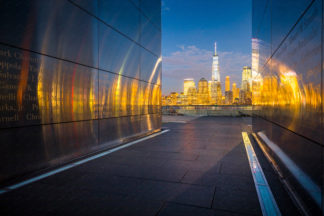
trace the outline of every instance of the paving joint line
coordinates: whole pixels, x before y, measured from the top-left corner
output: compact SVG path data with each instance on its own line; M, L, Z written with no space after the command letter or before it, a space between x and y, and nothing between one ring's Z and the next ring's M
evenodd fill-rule
M167 201L162 201L162 204L155 215L156 216L158 216L162 210L165 206Z
M187 170L184 174L179 181L181 184L182 182L182 181L189 171L189 169L187 169Z
M215 187L215 185L205 185L192 183L188 183L176 181L172 181L159 179L146 178L140 177L128 176L118 175L114 175L114 176L123 178L127 178L140 180L145 181L160 182L167 183L178 184L192 186L203 187L207 188L205 187Z
M217 189L217 186L215 186L212 200L210 208L214 207L213 206L213 204L214 202Z

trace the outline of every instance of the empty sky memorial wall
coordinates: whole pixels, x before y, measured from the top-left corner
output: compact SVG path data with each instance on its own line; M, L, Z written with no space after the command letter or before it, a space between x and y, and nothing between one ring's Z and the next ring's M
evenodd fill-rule
M282 174L284 180L288 182L296 196L308 212L312 214L319 214L323 209L323 147L324 143L323 136L323 19L323 0L284 1L276 0L253 0L253 36L254 40L252 70L254 69L253 101L254 107L253 129L263 141L266 150Z
M151 133L161 129L161 0L33 0L27 1L11 0L2 3L0 9L1 30L0 39L0 168L0 183L5 183L21 175L70 161L77 158L124 142L132 138Z

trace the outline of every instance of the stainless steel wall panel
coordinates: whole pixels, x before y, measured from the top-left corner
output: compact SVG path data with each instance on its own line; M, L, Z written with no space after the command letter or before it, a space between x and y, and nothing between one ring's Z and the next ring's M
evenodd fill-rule
M271 10L276 12L272 13L271 20L272 26L271 24L272 29L271 33L272 47L273 50L277 49L280 43L281 43L285 36L287 36L289 32L293 26L297 21L302 14L312 2L312 0L301 0L295 1L289 0L285 1L277 0L271 0Z
M162 93L161 86L159 85L154 85L153 87L152 96L153 94L152 98L153 112L153 113L158 114L162 113L161 112L161 103Z
M140 115L140 81L103 71L100 71L99 80L99 84L100 112L100 118L104 118L124 116L135 115Z
M1 156L0 161L2 165L0 168L0 182L7 181L23 174L53 165L55 165L74 159L96 149L98 145L98 123L96 119L92 121L85 121L75 122L56 124L40 125L7 129L0 129L1 145L1 152L6 153Z
M320 1L316 1L297 25L272 58L271 66L271 74L268 75L273 82L270 90L271 94L268 102L272 106L273 116L271 120L293 131L315 140L321 143L321 123L319 120L321 116L321 29L317 27L321 25L321 5ZM263 86L266 87L265 83Z
M59 58L65 59L90 66L98 67L98 44L97 40L98 26L98 22L96 19L69 2L64 0L64 1L49 0L45 1L41 0L26 1L12 0L2 4L0 10L0 19L4 21L1 25L1 32L7 32L0 35L0 43L8 44Z
M31 125L36 124L44 124L95 119L98 115L97 104L98 106L98 87L97 82L98 70L45 56L5 46L0 46L0 51L3 55L1 57L0 84L0 127L2 128Z
M71 1L75 4L82 8L82 9L87 11L93 15L96 16L98 16L98 0L69 0Z
M161 89L161 62L157 60L160 55L161 33L155 26L151 33L151 28L141 28L140 21L141 8L139 0L107 0L59 0L38 0L24 1L12 0L2 4L0 8L0 17L3 21L0 26L0 99L0 151L4 153L0 160L0 187L12 179L33 171L68 162L82 156L120 144L160 129L161 125L160 107ZM153 40L147 40L147 49L151 48L156 54L144 49L140 43L140 33ZM141 61L141 50L147 52L148 56ZM141 67L147 78L141 80ZM161 16L160 12L155 16Z
M160 113L161 107L161 86L152 84L147 84L146 86L145 93L146 91L145 104L147 107L147 112L144 114L155 114Z
M144 82L142 82L141 93L142 101L143 105L142 110L142 114L151 114L160 113L161 103L161 86L148 83Z
M324 151L323 120L323 57L323 0L308 1L304 0L299 1L253 0L253 36L261 43L269 41L271 49L262 45L256 46L259 62L263 62L265 55L269 58L265 65L259 64L258 72L260 76L260 101L254 101L253 112L253 130L257 133L266 135L266 149L282 172L283 176L291 186L299 198L301 198L307 210L311 215L319 215L323 213L323 177L324 165L322 160ZM269 36L269 31L271 36L270 41L264 35ZM277 148L269 148L272 144Z
M146 129L141 127L141 117L142 116L138 115L136 116L126 116L118 118L101 119L100 122L100 146L106 146L104 147L117 145L122 143L127 139L136 136L142 135L148 132L147 131Z
M270 0L264 0L262 1L253 1L253 7L256 8L262 8L262 11L257 10L253 10L252 21L253 28L252 33L252 37L258 39L259 53L259 66L257 67L262 68L266 64L271 54L271 5Z
M142 0L129 0L135 5L137 5L135 6L139 8L140 6L140 1Z
M161 33L147 18L143 15L141 15L141 38L140 42L144 47L152 52L157 56L159 57L161 54Z
M266 144L265 146L268 152L275 161L284 177L286 181L290 184L292 188L298 195L301 198L309 212L313 215L319 215L321 206L320 204L322 191L321 187L322 175L321 177L322 167L322 163L321 159L323 150L323 147L304 137L296 135L294 132L290 131L285 128L271 122L267 119L257 118L253 118L253 130L257 132L261 132L267 136L277 147L276 152L272 151ZM286 162L290 161L288 167Z
M155 75L153 79L154 81L155 79L154 83L158 85L162 85L162 59L160 56L160 63L158 65L156 70L158 71L156 73L155 71Z
M148 114L149 112L149 103L151 92L151 86L150 84L145 82L141 82L140 94L141 102L141 114Z
M161 10L161 1L159 0L141 0L141 9L143 12L154 25L157 26L158 29L161 29L161 14L160 16Z
M116 94L116 87L117 79L118 75L107 72L101 71L99 71L99 118L107 118L117 116L116 113L115 105L117 98L116 100L117 95Z
M112 26L135 41L139 41L140 35L139 27L140 25L140 14L137 8L128 0L99 0L99 18L109 25Z
M161 115L159 114L150 114L148 115L143 115L141 119L141 127L142 131L154 131L162 127Z
M144 80L150 83L153 83L160 84L161 80L160 75L161 77L161 71L162 59L161 57L159 58L155 56L151 53L144 49L141 49L141 80Z
M268 25L270 26L270 22L267 24L268 22L266 18L265 20L265 15L267 10L270 10L270 6L271 6L270 2L272 1L268 0L263 0L261 1L252 1L252 9L253 7L252 14L252 23L253 27L252 30L252 34L254 37L258 37L261 32L261 28L265 25Z
M99 24L99 68L105 70L113 72L119 74L140 79L140 47L128 39L119 34L119 33L108 27L104 24Z

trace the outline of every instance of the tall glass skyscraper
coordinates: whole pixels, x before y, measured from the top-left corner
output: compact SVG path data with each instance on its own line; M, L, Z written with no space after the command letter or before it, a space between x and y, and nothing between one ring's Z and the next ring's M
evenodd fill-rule
M212 65L212 81L220 82L220 81L219 64L217 50L217 44L215 41L214 48L213 62Z
M120 144L130 139L160 130L161 124L160 100L161 96L161 0L33 0L27 1L11 0L2 2L0 9L1 30L0 39L0 148L1 155L0 184L22 174L62 163L108 147Z

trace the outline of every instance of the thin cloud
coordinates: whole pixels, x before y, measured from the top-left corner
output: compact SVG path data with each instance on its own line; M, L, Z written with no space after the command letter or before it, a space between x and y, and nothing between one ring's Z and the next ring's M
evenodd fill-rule
M212 59L213 52L209 50L201 49L193 45L188 46L178 45L179 50L168 55L163 57L163 93L167 94L173 91L182 91L183 79L188 78L194 78L196 83L203 77L209 80L211 79ZM219 51L218 54L219 54L220 74L222 83L224 83L225 77L227 75L231 77L231 82L236 82L238 86L240 86L241 80L242 67L251 64L251 57L250 55L234 52Z

